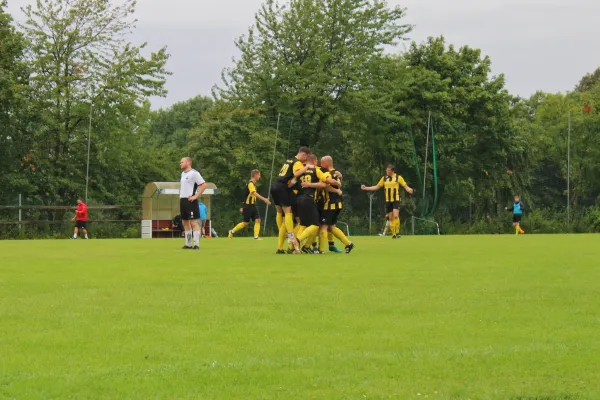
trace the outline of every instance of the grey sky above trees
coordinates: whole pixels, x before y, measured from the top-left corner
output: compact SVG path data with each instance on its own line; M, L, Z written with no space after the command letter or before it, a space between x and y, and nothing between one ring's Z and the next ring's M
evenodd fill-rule
M390 6L399 5L408 9L406 23L416 25L409 39L421 42L429 36L444 35L448 42L458 46L467 45L480 49L492 58L494 74L502 73L506 75L507 88L514 94L529 96L537 90L552 92L572 90L582 76L600 66L600 55L597 51L597 39L600 35L600 26L597 19L600 14L600 2L595 0L481 0L476 2L464 0L388 0ZM165 107L199 94L209 95L212 86L220 82L221 69L232 65L231 58L238 55L233 40L248 31L262 0L139 0L137 8L138 28L131 39L134 43L147 41L152 52L166 45L171 57L166 67L175 74L167 79L168 98L153 98L153 107ZM23 21L23 15L19 8L35 0L9 0L9 10L17 21ZM396 52L404 51L401 45L389 51Z

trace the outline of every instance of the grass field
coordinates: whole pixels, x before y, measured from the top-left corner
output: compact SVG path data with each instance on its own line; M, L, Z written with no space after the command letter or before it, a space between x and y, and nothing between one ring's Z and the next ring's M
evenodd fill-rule
M224 239L203 240L201 252L180 251L180 240L0 241L0 399L535 399L600 399L600 236L498 236L378 238L354 238L357 246L352 255L274 255L274 240Z

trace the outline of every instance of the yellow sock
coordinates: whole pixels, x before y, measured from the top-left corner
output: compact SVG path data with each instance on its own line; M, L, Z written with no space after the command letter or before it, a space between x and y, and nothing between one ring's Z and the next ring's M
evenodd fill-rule
M299 242L301 242L311 237L312 236L316 236L317 232L318 234L319 227L315 225L311 225L311 226L306 228L298 238Z
M312 244L318 239L316 239L319 233L319 232L317 229L315 232L308 237L305 243L304 247L309 248L310 248L311 244Z
M396 234L398 235L400 234L401 224L400 218L399 218L395 220L396 228Z
M289 213L290 214L285 214L285 228L288 233L293 233L294 229L294 221L293 214Z
M516 229L516 233L514 234L518 235L519 233L519 228L517 225Z
M294 233L295 233L296 237L299 237L304 231L307 227L302 225L298 225L297 228Z
M259 221L255 221L254 230L254 237L259 237L260 231L260 223Z
M327 239L328 237L328 242L333 242L334 240L334 236L332 232L328 232Z
M277 227L280 227L284 220L283 221L283 217L281 213L277 212L276 217L276 221Z
M334 227L332 230L333 235L339 240L346 246L350 244L350 242L346 236L340 228Z
M282 221L282 223L279 229L278 244L278 250L283 250L284 248L285 241L287 237L287 232L285 226Z
M235 233L245 228L245 224L243 222L238 224L231 230Z
M320 236L319 249L321 252L325 252L326 249L328 244L328 234L327 230L321 230L320 232Z

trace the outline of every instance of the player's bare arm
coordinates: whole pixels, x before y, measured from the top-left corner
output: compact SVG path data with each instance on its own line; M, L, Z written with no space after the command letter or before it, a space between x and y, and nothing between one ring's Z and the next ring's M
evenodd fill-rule
M414 193L414 189L413 189L407 185L404 185L403 187L406 192L410 194L413 194Z
M311 183L307 182L302 182L302 185L301 183L302 188L306 188L323 189L327 187L327 184L324 182Z
M361 190L368 191L376 191L380 189L382 187L378 185L372 186L367 187L366 185L361 185Z
M206 189L207 186L206 183L202 183L198 188L198 189L195 195L188 197L189 202L190 201L194 201L198 199L203 193Z
M305 166L300 169L294 172L295 179L296 178L298 178L304 174L310 168L309 166Z
M325 182L329 185L333 186L337 188L341 188L341 182L340 182L337 180L331 178L327 178Z
M330 185L331 186L327 186L326 191L329 192L338 194L340 196L344 195L343 194L342 190L334 187Z
M268 199L264 197L258 193L256 192L254 192L250 195L260 200L269 205L271 205L271 201Z

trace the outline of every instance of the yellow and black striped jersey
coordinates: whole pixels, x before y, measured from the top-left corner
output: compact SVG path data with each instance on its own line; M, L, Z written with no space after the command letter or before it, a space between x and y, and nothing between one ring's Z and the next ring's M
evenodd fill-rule
M337 193L329 192L326 190L322 190L322 199L319 204L322 210L338 210L342 209L343 205L343 200L342 196L338 195ZM337 181L341 184L341 178L335 177L336 169L332 169L330 170L323 170L325 177L333 179Z
M406 186L406 183L402 176L395 174L391 176L387 175L381 178L381 179L377 185L380 188L384 188L385 194L385 201L389 203L394 202L400 201L400 187Z
M256 197L252 195L253 193L257 192L255 184L252 180L247 183L247 184L244 191L244 197L243 204L248 205L252 205L256 203Z
M320 168L315 167L311 167L299 178L300 182L305 183L312 183L325 182L326 178ZM312 188L302 188L300 192L303 195L310 196L317 200L317 195L318 189Z
M304 164L295 157L292 159L290 159L285 162L280 171L279 175L276 179L276 182L282 183L287 185L294 177L294 175L296 172L304 167Z

